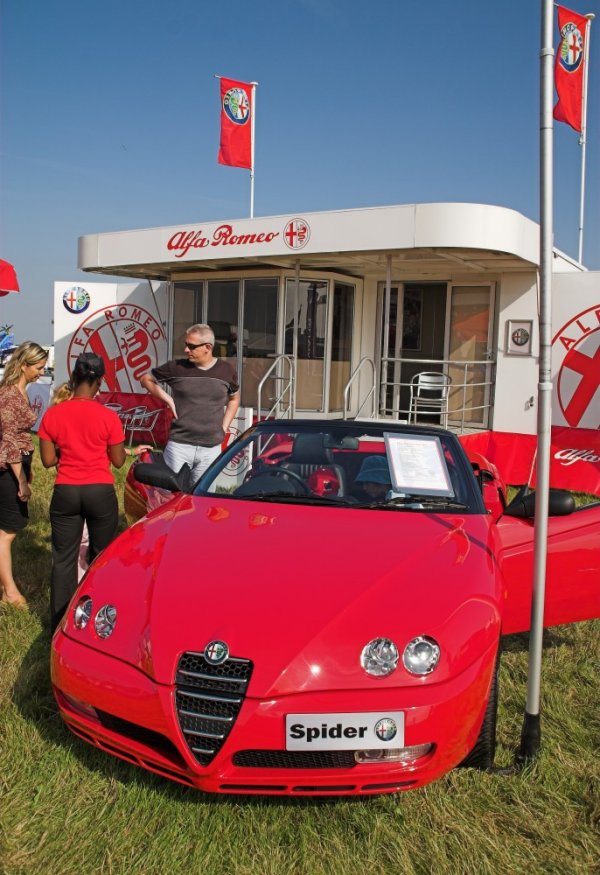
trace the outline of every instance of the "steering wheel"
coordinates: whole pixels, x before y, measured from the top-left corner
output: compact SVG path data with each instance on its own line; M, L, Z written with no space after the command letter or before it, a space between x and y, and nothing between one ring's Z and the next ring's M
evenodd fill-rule
M264 473L266 475L274 474L276 476L282 476L290 479L299 484L302 488L303 494L310 494L310 490L303 478L294 471L278 465L269 465L267 469Z

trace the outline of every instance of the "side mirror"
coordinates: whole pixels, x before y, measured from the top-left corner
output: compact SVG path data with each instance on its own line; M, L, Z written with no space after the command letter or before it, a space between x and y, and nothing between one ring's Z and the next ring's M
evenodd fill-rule
M134 478L141 483L173 492L178 492L191 493L193 484L191 482L191 468L186 464L183 465L179 472L175 472L170 468L162 461L151 463L139 463L135 465L134 472Z
M526 487L522 487L517 494L505 509L505 515L521 518L533 519L535 515L535 509L536 493L532 492L526 491ZM549 516L561 516L571 514L575 509L575 502L571 493L565 490L551 488L549 491L549 501L548 510Z

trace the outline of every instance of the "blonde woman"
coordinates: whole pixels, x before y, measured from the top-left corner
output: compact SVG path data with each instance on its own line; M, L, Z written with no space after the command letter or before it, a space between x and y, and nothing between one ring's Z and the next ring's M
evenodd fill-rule
M31 496L31 464L33 449L31 429L37 417L31 408L27 394L27 384L37 381L44 371L48 356L47 351L37 343L26 341L17 347L5 368L3 377L0 383L0 571L1 603L27 609L27 601L19 590L13 576L11 547L16 535L28 524L28 502Z

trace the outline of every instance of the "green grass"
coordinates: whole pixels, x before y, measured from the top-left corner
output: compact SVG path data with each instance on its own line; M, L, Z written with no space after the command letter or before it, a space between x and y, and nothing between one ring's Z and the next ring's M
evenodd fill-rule
M21 873L204 873L208 875L306 873L313 875L358 875L362 873L483 873L591 873L599 871L600 769L599 763L600 621L549 629L545 636L542 697L542 748L540 758L522 773L509 776L459 769L425 789L395 795L356 799L297 799L209 796L161 779L96 750L74 737L62 725L51 693L48 672L48 584L50 567L48 505L53 477L36 463L30 527L15 540L15 572L32 606L31 613L0 609L0 872L10 875ZM496 764L510 766L521 729L527 667L527 635L507 638L500 673L499 743Z

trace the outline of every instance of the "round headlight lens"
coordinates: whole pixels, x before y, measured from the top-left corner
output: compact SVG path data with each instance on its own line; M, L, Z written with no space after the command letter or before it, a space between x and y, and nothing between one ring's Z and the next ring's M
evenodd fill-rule
M92 599L88 596L83 596L77 603L73 611L73 623L77 629L84 629L87 625L90 619L92 611Z
M404 650L403 659L404 666L412 674L421 676L431 673L436 667L439 661L441 652L438 644L433 638L426 636L420 636L410 641Z
M100 608L95 618L95 630L99 637L103 639L108 638L114 630L117 617L117 609L112 605L108 604Z
M382 677L389 675L396 669L399 658L399 652L397 647L394 642L386 638L377 638L372 640L363 648L360 659L360 663L365 672L373 676Z

